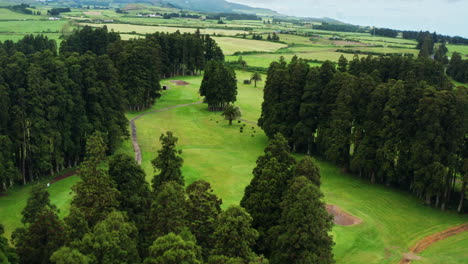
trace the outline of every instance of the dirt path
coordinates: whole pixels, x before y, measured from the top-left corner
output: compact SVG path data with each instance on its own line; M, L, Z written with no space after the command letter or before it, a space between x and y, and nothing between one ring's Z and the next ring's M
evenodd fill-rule
M238 119L241 121L255 125L257 125L257 122L247 120L243 119Z
M166 111L171 109L183 107L192 105L201 104L202 102L203 101L199 101L194 103L182 104L173 106L160 109L153 111L143 113L130 120L131 134L131 139L135 154L135 159L139 165L140 163L141 165L142 157L141 151L140 147L138 143L137 134L137 128L135 122L135 121L144 116L150 114Z
M408 253L401 259L400 264L409 264L414 259L413 256L420 253L426 249L431 245L436 242L447 238L464 232L468 232L468 223L454 227L450 228L441 232L428 236L421 240L417 242L414 246L410 248L410 252Z

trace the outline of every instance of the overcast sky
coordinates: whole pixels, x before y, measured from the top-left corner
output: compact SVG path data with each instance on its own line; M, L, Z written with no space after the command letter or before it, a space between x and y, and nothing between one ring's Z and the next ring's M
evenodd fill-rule
M468 0L229 0L227 1L258 7L263 7L271 9L287 15L306 17L328 17L337 19L343 22L360 25L392 28L396 29L421 30L425 30L436 31L441 34L456 35L468 37Z

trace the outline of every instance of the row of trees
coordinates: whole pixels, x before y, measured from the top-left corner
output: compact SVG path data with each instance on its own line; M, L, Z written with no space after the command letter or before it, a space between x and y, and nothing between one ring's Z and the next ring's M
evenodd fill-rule
M445 75L443 65L433 60L421 58L415 60L404 57L360 58L356 57L348 63L344 57L339 60L337 72L332 62L326 62L320 67L311 68L303 60L295 58L288 64L283 60L271 63L264 91L264 100L259 124L270 138L280 131L287 138L294 151L312 153L321 156L338 164L344 169L355 173L372 181L402 187L425 199L427 203L443 208L456 200L457 186L455 182L461 179L463 188L460 193L458 210L462 211L467 177L467 165L468 161L466 140L467 126L467 89L463 87L455 89Z
M449 64L447 68L447 74L453 78L455 80L459 82L468 83L468 60L463 60L460 53L454 52L452 56Z
M396 30L385 28L374 28L373 30L372 28L371 35L373 35L382 36L394 38L398 36L399 32Z
M75 166L83 159L85 138L95 131L103 132L109 153L113 152L124 137L128 136L127 123L124 113L125 109L140 110L150 107L160 95L160 78L185 73L193 74L198 73L205 67L205 61L223 61L224 57L216 42L208 36L202 36L198 31L194 34L175 34L156 33L139 40L122 41L117 33L107 31L107 27L96 29L85 27L80 30L75 30L62 44L58 55L56 42L40 35L36 36L28 35L18 42L6 41L0 44L0 152L0 191L4 190L17 181L25 183L56 172L66 167Z
M124 107L126 103L118 77L118 73L109 56L97 56L91 53L81 55L58 56L49 50L35 53L28 56L19 52L10 56L0 49L0 144L2 164L0 168L0 189L4 190L15 182L25 183L54 173L66 167L75 166L83 159L85 138L94 131L102 131L110 153L114 151L123 137L128 135L127 127L128 122L124 115Z
M60 264L89 263L195 263L269 263L265 257L256 253L263 250L265 244L257 244L257 238L264 242L266 229L260 223L262 217L269 217L268 224L272 226L270 239L271 263L333 263L331 251L332 241L328 233L331 227L331 218L326 212L319 189L320 177L318 170L310 158L306 158L297 165L289 154L286 140L279 134L265 151L265 155L259 158L254 180L246 190L245 203L249 209L233 206L221 211L222 201L214 194L210 184L204 181L195 181L185 189L181 169L183 161L176 147L177 138L170 132L160 138L162 146L152 163L157 173L153 179L151 189L145 179L145 173L130 156L116 155L110 161L108 170L98 166L105 156L105 145L100 133L93 134L87 142L87 157L80 169L79 175L82 180L73 187L74 195L69 214L62 222L57 215L58 211L51 202L45 185L35 185L22 213L23 227L17 229L12 236L15 250L11 249L4 238L0 238L0 259L7 259L7 263L15 264L54 263ZM271 211L261 214L257 211L260 207L252 207L256 200L265 195L271 195L273 203L266 202ZM270 189L261 189L262 181L271 181L270 176L279 180ZM302 232L307 233L307 237L296 242ZM256 225L264 231L258 232L252 225ZM278 161L280 157L288 158L282 162Z

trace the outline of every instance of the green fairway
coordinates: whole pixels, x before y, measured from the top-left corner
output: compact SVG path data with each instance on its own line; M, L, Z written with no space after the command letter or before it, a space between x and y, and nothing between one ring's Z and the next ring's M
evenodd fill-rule
M5 196L0 197L0 214L1 218L0 223L5 226L5 235L9 238L14 229L21 226L21 212L24 207L29 196L31 187L34 184L30 184L26 186L18 186L6 192ZM62 217L68 215L72 194L70 189L80 178L73 176L51 184L48 190L50 194L51 203L56 205L60 211L59 215ZM41 181L41 184L45 184L49 181Z
M381 185L373 185L354 176L344 174L332 164L319 161L323 180L323 190L327 203L337 205L363 220L362 224L355 226L334 226L333 233L336 244L334 251L338 263L397 263L401 257L415 242L429 235L468 221L468 216L460 216L451 212L444 212L423 205L421 201L404 192L391 189ZM183 150L184 165L183 171L187 184L197 179L203 179L211 182L216 193L223 199L223 207L238 203L242 197L244 188L251 178L251 172L255 165L255 161L266 145L266 136L254 126L256 132L254 139L247 133L238 133L240 124L236 123L231 127L216 113L207 112L206 105L200 104L147 115L137 121L139 143L143 152L143 165L149 181L154 173L150 163L160 146L158 139L160 134L169 130L179 137L179 148ZM167 106L199 101L197 91L201 78L197 77L178 78L192 84L187 86L173 86L153 109L159 109ZM261 89L248 85L239 85L239 96L236 104L240 106L246 119L253 120L259 116L262 97ZM122 151L131 154L131 144L125 144ZM248 76L248 74L238 73L239 82ZM247 124L246 131L250 131L252 125ZM462 243L468 243L467 238L462 238ZM129 119L137 114L131 113Z
M425 250L421 255L424 258L414 263L416 264L420 263L423 264L439 264L437 263L452 264L465 263L468 259L468 232L460 234L438 242L434 244Z

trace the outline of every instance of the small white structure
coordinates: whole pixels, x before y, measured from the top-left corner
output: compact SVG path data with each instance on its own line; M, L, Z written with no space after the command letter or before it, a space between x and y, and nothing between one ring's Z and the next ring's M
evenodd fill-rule
M49 17L49 20L52 21L60 20L60 18L56 17Z

